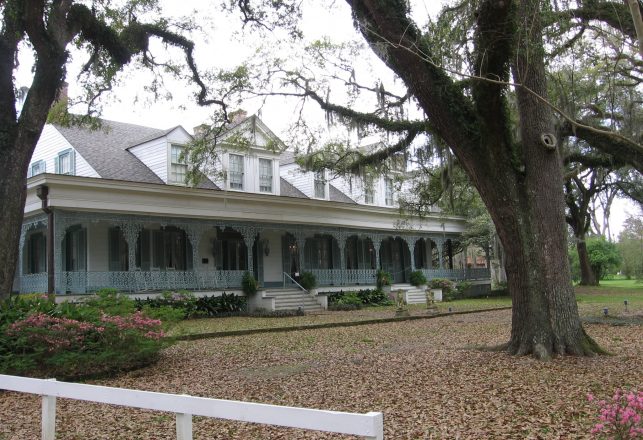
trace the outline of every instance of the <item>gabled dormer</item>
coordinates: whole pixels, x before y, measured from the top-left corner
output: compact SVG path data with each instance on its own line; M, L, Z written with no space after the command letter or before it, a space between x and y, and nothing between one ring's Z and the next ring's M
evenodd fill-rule
M166 184L181 185L185 185L185 179L187 172L187 164L183 153L187 144L191 142L193 138L182 126L177 126L170 129L158 132L151 135L147 138L137 140L135 144L127 146L127 150L135 156L157 176Z
M280 195L279 156L283 143L255 114L247 118L244 112L238 113L227 131L221 135L218 141L221 146L220 166L221 176L212 176L224 190L264 194Z

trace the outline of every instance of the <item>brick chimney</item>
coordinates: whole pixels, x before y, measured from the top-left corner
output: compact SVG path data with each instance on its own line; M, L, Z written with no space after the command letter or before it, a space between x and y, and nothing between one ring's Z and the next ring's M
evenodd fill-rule
M247 112L241 108L230 113L231 124L236 124L241 122L247 118Z

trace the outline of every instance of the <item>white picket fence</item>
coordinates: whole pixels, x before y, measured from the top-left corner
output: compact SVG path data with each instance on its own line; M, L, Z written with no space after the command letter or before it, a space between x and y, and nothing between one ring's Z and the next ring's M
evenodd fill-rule
M192 416L199 416L312 430L361 436L373 440L383 440L383 416L381 412L372 412L361 414L282 406L189 396L65 382L6 375L0 375L0 389L42 395L42 440L55 440L56 397L176 413L177 440L192 440Z

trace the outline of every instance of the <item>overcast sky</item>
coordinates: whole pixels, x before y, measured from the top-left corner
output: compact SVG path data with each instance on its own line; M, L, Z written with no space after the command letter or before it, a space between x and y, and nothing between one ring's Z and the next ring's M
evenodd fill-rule
M121 84L113 90L103 108L103 117L107 119L161 128L183 125L189 132L195 126L208 121L211 110L195 105L193 95L195 87L171 80L166 83L172 95L172 100L153 101L143 88L150 83L149 73L126 68ZM187 15L197 17L205 32L194 35L196 46L196 59L202 69L217 67L233 67L252 56L256 47L262 42L251 34L239 35L239 21L231 19L220 12L214 2L205 2L201 0L161 0L166 16L179 17ZM344 1L331 2L332 7L322 6L316 0L306 0L302 28L308 41L330 36L335 43L354 39L361 40L354 29L349 9ZM255 113L261 107L261 118L279 136L285 139L286 132L293 121L297 102L290 100L273 98L264 103L258 100L244 102L242 107L250 113ZM615 239L627 214L636 214L636 208L632 203L617 199L612 209L611 222L612 231ZM30 86L32 56L26 51L21 51L20 66L16 76L18 86ZM413 3L416 19L422 20L430 14L435 14L443 2L430 0L417 0ZM78 87L73 83L84 59L74 59L67 71L71 97L79 93ZM373 76L387 76L387 68L368 51L363 56L370 57L374 70ZM323 124L323 113L318 109L309 107L307 115L317 123ZM371 85L378 78L369 78Z

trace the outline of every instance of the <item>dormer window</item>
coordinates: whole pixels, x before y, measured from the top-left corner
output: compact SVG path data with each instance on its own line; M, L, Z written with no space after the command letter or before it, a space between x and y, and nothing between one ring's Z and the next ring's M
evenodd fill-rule
M55 158L55 163L56 173L60 174L71 175L75 175L75 159L74 150L68 149L58 153L58 154Z
M326 199L326 182L325 177L323 169L322 171L318 171L314 173L314 192L315 198Z
M259 161L259 188L260 192L272 193L273 171L272 160L260 158Z
M31 164L29 175L30 177L33 176L47 172L46 171L46 164L44 160L40 160Z
M230 154L229 159L229 184L231 189L243 190L244 163L244 157L240 155Z
M388 206L392 206L394 202L394 194L393 179L389 178L385 178L384 183L385 181L385 204Z
M374 204L374 184L372 176L364 179L364 200L366 204Z
M186 184L187 165L183 146L173 144L171 147L171 155L170 178L171 183Z

